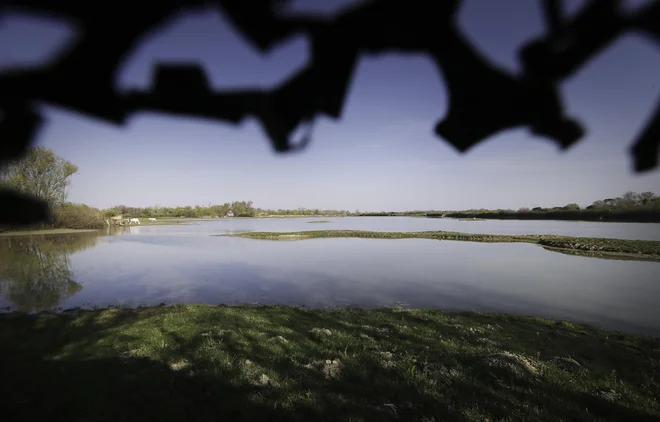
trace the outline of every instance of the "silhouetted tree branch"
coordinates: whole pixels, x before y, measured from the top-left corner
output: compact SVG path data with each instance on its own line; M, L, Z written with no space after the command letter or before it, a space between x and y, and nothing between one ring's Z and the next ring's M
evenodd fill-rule
M288 0L166 0L139 5L134 1L102 4L76 1L14 0L0 9L25 11L72 20L81 28L80 37L72 47L41 68L0 73L0 157L3 162L21 156L34 138L42 120L31 104L36 100L42 100L117 124L122 124L135 111L152 110L175 114L209 117L236 124L250 115L261 122L276 152L286 152L306 147L310 139L310 132L298 144L290 141L291 134L303 123L312 123L320 114L340 119L351 76L360 53L398 51L424 53L431 57L444 77L450 97L448 114L435 125L435 133L461 151L467 151L470 147L503 130L524 126L536 135L549 138L565 149L576 143L586 132L577 120L566 115L558 91L559 84L572 75L624 33L637 31L660 43L660 0L655 0L631 12L623 11L621 0L591 0L570 20L562 15L561 0L542 0L540 4L545 13L547 33L522 45L518 52L523 69L520 74L512 74L493 65L463 35L455 20L461 1L457 0L374 0L365 2L332 18L282 16L277 10ZM209 87L203 69L197 64L158 64L155 75L155 86L151 91L116 93L113 83L118 64L145 34L185 9L213 6L224 12L246 40L261 52L266 52L291 35L304 34L310 39L312 48L310 62L297 73L272 90L216 91ZM636 173L657 167L660 138L660 102L656 113L631 147ZM8 192L2 192L0 222L44 218L47 208Z

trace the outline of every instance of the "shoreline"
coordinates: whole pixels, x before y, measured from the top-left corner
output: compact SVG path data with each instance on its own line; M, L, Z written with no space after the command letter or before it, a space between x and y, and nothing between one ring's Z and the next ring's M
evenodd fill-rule
M435 231L413 232L381 232L354 230L318 230L314 231L290 232L251 232L231 234L216 234L210 236L219 236L238 237L267 240L301 240L317 238L348 238L395 239L409 239L414 238L425 239L463 241L494 243L528 243L538 245L549 251L568 253L588 257L629 260L652 261L660 262L660 241L636 240L601 238L572 237L556 235L501 235Z
M88 233L101 231L105 229L77 229L60 228L56 229L52 229L22 230L16 230L4 232L0 232L0 237L25 236L50 235L65 234Z
M351 308L311 309L288 306L222 306L185 304L136 308L111 308L35 314L6 313L0 315L0 350L3 382L0 386L6 415L20 415L27 420L40 420L56 413L61 420L84 420L98 414L109 420L181 420L207 420L225 417L229 420L419 420L430 419L480 421L515 417L521 420L654 420L660 416L660 406L656 399L660 386L660 338L607 331L594 326L528 316L488 313L392 308L366 309Z
M132 227L157 226L178 225L190 225L195 223L191 221L183 221L183 219L173 219L174 221L163 219L162 221L152 222L145 222L138 225L112 226L95 229L81 229L65 228L43 229L33 229L15 230L0 232L0 237L23 236L53 235L98 232L104 232L108 230L118 230L123 228Z

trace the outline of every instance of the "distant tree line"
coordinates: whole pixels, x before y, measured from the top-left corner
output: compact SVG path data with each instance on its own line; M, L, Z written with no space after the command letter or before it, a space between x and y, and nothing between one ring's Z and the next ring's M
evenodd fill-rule
M613 221L647 221L660 222L660 197L652 192L635 193L628 192L619 197L599 200L584 208L574 202L563 206L545 208L541 207L528 208L524 207L517 210L505 209L490 210L486 209L474 209L459 211L418 210L394 212L367 212L310 208L282 209L272 209L253 207L253 201L241 201L227 202L221 205L164 207L156 205L152 207L130 207L123 205L116 206L104 211L106 217L121 215L126 217L199 218L221 218L227 216L230 211L234 217L302 216L363 216L367 217L380 216L416 216L462 218L533 219L598 220Z
M492 210L483 209L459 211L437 212L427 213L427 217L474 218L509 219L527 219L531 220L540 219L611 221L644 222L660 222L660 197L652 192L637 193L633 192L628 192L618 197L594 201L591 205L583 208L575 203L550 208L538 207L531 208L524 207L517 210L506 210L502 209Z
M157 205L150 207L131 207L124 205L120 205L104 210L105 217L121 215L125 217L171 217L194 218L210 218L225 217L231 210L234 216L249 217L255 216L255 209L252 205L252 201L236 201L231 203L228 202L221 205L209 205L204 207L199 205L193 206L162 207Z
M357 215L345 210L331 210L302 208L292 209L277 209L277 210L255 207L253 205L253 201L236 201L232 202L226 202L220 205L194 206L163 207L156 205L152 207L132 207L120 205L104 210L105 217L121 215L125 217L130 217L193 218L221 218L226 216L231 212L232 217L256 217L279 216L340 216Z
M358 213L357 215L361 216L370 217L376 217L399 216L425 216L436 211L423 211L415 210L415 211L385 212L386 211L380 212L368 212Z
M316 208L305 208L301 207L296 209L279 209L275 210L271 209L263 209L259 208L257 209L259 216L266 216L270 215L275 216L348 216L357 215L356 213L345 210L322 209Z

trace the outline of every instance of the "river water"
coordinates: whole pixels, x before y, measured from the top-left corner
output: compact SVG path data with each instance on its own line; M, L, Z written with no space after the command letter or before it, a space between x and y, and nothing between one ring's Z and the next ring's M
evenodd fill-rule
M481 243L419 239L312 239L296 241L276 241L210 236L245 231L289 231L343 229L383 231L414 231L437 230L500 234L554 234L576 236L660 240L660 224L541 221L466 221L404 217L348 217L344 218L238 219L196 221L183 225L132 227L116 234L90 233L68 235L0 237L0 307L30 312L77 307L117 305L133 306L163 303L292 304L310 307L343 306L396 306L519 313L585 322L609 328L660 336L660 263L597 259L551 252L532 244ZM321 219L331 222L311 224Z

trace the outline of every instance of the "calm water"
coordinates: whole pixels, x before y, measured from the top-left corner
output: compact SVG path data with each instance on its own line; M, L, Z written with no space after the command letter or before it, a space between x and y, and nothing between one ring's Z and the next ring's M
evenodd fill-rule
M313 219L269 219L204 221L189 225L132 227L117 235L80 234L43 237L20 236L0 239L0 306L29 311L84 306L127 305L187 302L222 303L260 303L295 304L312 307L349 305L367 307L396 305L450 309L464 309L531 314L582 321L620 330L660 335L660 308L656 305L660 292L660 263L604 260L553 253L531 244L488 244L417 239L394 240L374 239L316 239L283 242L208 236L214 234L243 231L289 231L335 229L354 229L392 231L444 230L481 233L514 234L548 233L570 235L660 240L660 224L598 223L546 221L484 221L464 222L446 219L365 217L331 219L331 223L309 224Z

